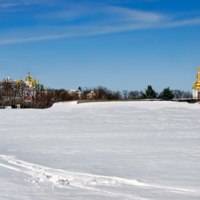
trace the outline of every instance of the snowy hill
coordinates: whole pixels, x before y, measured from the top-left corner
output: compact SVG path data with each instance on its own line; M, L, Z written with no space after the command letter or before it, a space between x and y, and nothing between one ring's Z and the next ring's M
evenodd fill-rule
M168 102L114 102L77 104L73 102L54 104L52 108L43 110L26 109L16 110L0 110L0 175L1 179L0 186L0 199L35 199L55 199L98 200L103 199L126 200L154 200L200 200L200 183L199 179L200 169L200 104L195 104Z

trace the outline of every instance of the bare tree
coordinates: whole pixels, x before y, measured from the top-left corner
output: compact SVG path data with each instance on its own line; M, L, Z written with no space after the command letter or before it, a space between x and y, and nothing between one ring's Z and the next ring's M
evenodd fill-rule
M174 95L174 98L177 99L181 99L183 96L183 91L177 89L173 91Z
M127 99L128 97L128 90L123 90L124 99Z
M184 92L183 94L183 98L192 98L192 93L190 92Z
M129 99L140 99L140 95L141 96L139 91L130 91L128 97L129 95Z
M176 99L187 98L192 98L192 93L191 92L187 92L176 89L176 90L173 91L174 95L175 100Z

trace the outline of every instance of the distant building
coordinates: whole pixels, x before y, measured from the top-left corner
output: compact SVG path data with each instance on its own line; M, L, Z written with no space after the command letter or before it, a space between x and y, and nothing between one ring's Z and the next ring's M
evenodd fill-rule
M44 89L43 86L44 85L39 84L39 80L36 80L34 77L33 81L31 77L30 78L30 73L29 71L26 80L25 78L25 85L29 87L30 88L40 88L46 90L47 90L46 86ZM24 83L21 79L21 78L20 76L19 80L14 80L10 77L6 78L5 80L1 81L0 82L1 83L8 82L12 84L13 85L19 85L24 84Z
M10 77L9 77L2 81L0 81L0 88L1 90L4 86L2 85L5 83L11 83L12 85L11 91L15 91L16 95L17 95L16 98L21 97L28 96L32 97L36 97L37 95L46 94L47 94L47 90L46 86L45 89L42 84L39 84L39 80L36 80L35 77L32 81L32 78L30 76L30 72L28 72L27 76L24 83L24 80L23 82L20 76L19 80L14 80ZM30 99L26 99L24 100L31 101ZM8 98L7 96L6 98Z
M68 91L68 93L72 96L78 96L79 99L81 99L82 91L80 89L76 90L75 90L72 89Z
M30 76L30 72L28 72L27 77L25 83L27 86L31 88L31 87L38 88L43 88L43 87L40 83L39 85L39 80L36 81L35 77L33 81L32 78Z
M7 82L13 84L13 85L17 83L17 80L14 80L10 77L6 78L5 80L1 81L0 82L2 83Z
M99 92L97 91L91 91L91 92L87 94L87 100L92 100L100 98L99 97Z
M192 87L193 93L193 99L199 99L200 97L200 66L198 69L197 80L196 84L194 80L193 85L193 89Z
M5 106L5 109L12 109L12 106Z
M26 96L25 99L26 100L30 102L32 101L32 97L30 96Z

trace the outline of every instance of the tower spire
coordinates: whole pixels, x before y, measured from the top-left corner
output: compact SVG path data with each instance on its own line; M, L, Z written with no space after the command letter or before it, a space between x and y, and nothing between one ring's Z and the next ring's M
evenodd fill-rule
M193 88L195 88L196 84L194 80L193 83Z

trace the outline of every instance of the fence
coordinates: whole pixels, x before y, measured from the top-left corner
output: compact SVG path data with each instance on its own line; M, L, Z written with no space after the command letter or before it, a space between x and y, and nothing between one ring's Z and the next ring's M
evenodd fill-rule
M133 101L165 101L161 99L134 99L128 100L130 99L125 100L123 99L121 100L79 100L78 99L77 104L83 103L98 102L114 102L118 101L118 102L122 101L120 102L126 101L130 101L128 102ZM177 102L181 102L194 103L200 102L200 100L198 99L173 99L169 101Z

